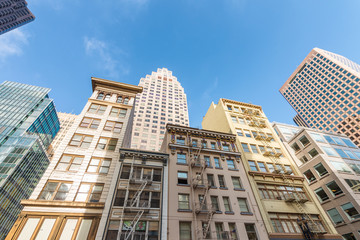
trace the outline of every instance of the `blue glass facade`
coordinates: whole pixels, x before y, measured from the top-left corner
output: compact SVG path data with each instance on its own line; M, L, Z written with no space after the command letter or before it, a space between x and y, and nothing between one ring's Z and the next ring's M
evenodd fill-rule
M20 202L23 199L28 199L49 164L49 160L47 156L46 151L56 134L60 128L60 123L57 116L53 100L48 97L50 89L12 82L6 81L0 85L0 239L4 239L22 209Z

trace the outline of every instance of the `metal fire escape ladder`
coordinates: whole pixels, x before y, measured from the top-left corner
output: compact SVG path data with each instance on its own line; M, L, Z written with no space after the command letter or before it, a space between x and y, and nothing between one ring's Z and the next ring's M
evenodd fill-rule
M141 184L138 188L134 196L130 199L129 198L129 191L131 183L134 179L135 183L137 180L133 178L134 172L134 167L135 157L134 155L131 165L129 177L127 185L124 204L123 206L119 229L118 233L117 240L121 240L120 239L123 234L125 240L127 240L132 237L131 236L132 234L135 230L137 224L141 218L144 212L144 208L148 207L148 205L145 201L142 206L139 206L140 208L133 219L130 223L130 224L125 231L125 232L122 231L122 227L124 220L125 214L125 210L134 208L136 204L139 200L142 193L148 183L148 179L144 179L138 180L142 183Z
M293 201L304 217L308 218L306 220L311 222L311 227L307 230L311 233L306 233L306 230L305 232L301 226L301 228L303 231L304 236L307 240L311 240L314 238L310 237L314 234L316 235L321 232L318 227L318 226L315 222L307 212L302 205L302 203L304 203L301 199L301 198L296 191L293 192L294 196L294 201ZM253 122L252 126L260 133L261 129L258 122L254 117L252 113L246 112L245 113L246 117L249 121L249 119ZM295 191L295 186L292 181L290 181L284 171L280 171L281 176L286 185L288 185L294 189ZM281 165L281 161L278 161L278 157L276 157L273 151L272 153L267 156L273 161L271 162L275 163L275 170L277 169L277 165ZM272 148L268 141L262 137L258 138L267 149Z

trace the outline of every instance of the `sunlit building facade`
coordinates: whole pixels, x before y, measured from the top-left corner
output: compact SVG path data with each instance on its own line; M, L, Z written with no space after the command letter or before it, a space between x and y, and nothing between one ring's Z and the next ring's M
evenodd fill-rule
M4 239L6 235L10 230L22 208L20 200L29 198L34 189L41 178L50 162L46 152L47 149L54 138L60 127L53 100L49 98L48 94L51 89L6 81L0 85L0 239Z
M221 98L217 104L212 103L208 111L203 119L202 125L204 129L229 133L236 134L236 144L242 153L241 162L244 167L247 176L266 229L271 240L288 239L310 239L315 236L319 239L342 239L337 233L330 220L324 211L315 195L309 187L305 179L270 124L261 107L259 106Z
M320 201L322 207L326 211L339 234L346 240L353 240L360 239L360 180L360 150L346 135L320 131L315 129L291 126L286 124L278 123L274 123L273 127L282 139L292 155L294 155L295 162Z
M138 95L135 106L135 111L132 140L132 148L137 149L156 151L160 149L165 132L167 123L185 126L189 126L188 108L186 95L182 86L175 76L172 75L172 72L165 68L158 68L156 72L152 72L152 74L140 79L139 86L143 87L143 92Z
M342 56L318 48L314 48L291 75L282 87L280 88L280 92L293 108L294 108L298 115L297 117L305 122L307 126L325 131L339 132L345 134L358 146L360 146L360 103L359 99L360 77L360 65Z

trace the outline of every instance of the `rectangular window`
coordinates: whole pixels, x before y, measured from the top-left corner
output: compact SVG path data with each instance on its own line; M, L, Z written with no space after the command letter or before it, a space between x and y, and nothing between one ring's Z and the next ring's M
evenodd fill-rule
M237 118L235 116L231 116L232 121L233 123L237 123Z
M103 184L89 183L81 183L76 196L75 201L84 202L98 202L100 201L100 197L103 189Z
M257 154L258 153L260 152L258 151L256 145L250 144L250 145L252 152Z
M334 224L336 225L344 222L343 218L341 216L336 208L333 208L327 211L327 212Z
M118 139L113 138L109 138L101 137L100 138L96 147L98 149L105 150L105 149L110 151L114 151L117 144Z
M313 149L308 152L311 157L313 158L318 155L318 152L315 148Z
M69 146L72 146L84 148L89 148L91 142L93 138L93 136L84 135L80 134L74 134L74 135L71 140L69 144Z
M360 218L360 215L356 209L350 201L349 203L348 203L341 205L341 207L350 220L354 220Z
M299 140L302 144L304 147L308 145L309 143L310 145L310 142L306 136L305 135L301 137L300 136Z
M226 188L225 180L223 175L218 175L219 187L222 188Z
M314 168L319 175L320 177L325 175L329 173L328 172L324 166L323 167L322 163L320 163L316 165L315 164Z
M180 233L179 239L182 240L191 240L192 238L191 222L179 222L179 235Z
M342 194L343 192L340 187L339 187L335 181L332 181L326 184L326 185L332 194L335 196Z
M183 172L179 171L178 174L178 184L186 184L187 186L188 182L188 174L187 172Z
M250 168L250 170L253 171L259 171L255 162L255 161L248 160L250 161L248 161Z
M215 185L214 178L213 174L207 174L208 183L210 186L211 187L217 187Z
M177 153L177 163L186 164L187 163L186 160L186 154L181 153Z
M267 170L265 164L262 162L257 162L259 168L261 172L267 172Z
M342 172L351 173L351 169L343 162L331 161L329 161L335 168L337 171Z
M258 240L257 233L256 234L255 224L245 223L245 227L247 235L249 240Z
M126 117L127 109L118 108L116 107L112 107L110 114L111 117L115 117L124 118Z
M351 179L345 179L345 180L349 186L350 186L352 190L356 192L360 192L360 182L359 180Z
M211 167L210 158L209 156L204 156L204 160L207 167Z
M309 182L310 183L316 180L315 176L313 174L310 170L308 170L303 173L306 178Z
M85 128L97 129L99 125L101 120L99 119L92 118L86 117L85 116L79 126Z
M105 111L107 107L106 105L92 104L91 105L88 110L89 113L92 113L102 115Z
M104 130L105 131L110 131L116 133L120 133L123 125L123 123L119 122L112 121L108 121L105 123Z
M231 177L234 189L242 189L242 185L240 179L240 177Z
M215 222L216 235L217 239L227 239L228 237L226 233L225 231L224 233L223 227L223 223L221 222Z
M187 194L178 194L178 208L182 210L189 210L190 208L189 195Z
M240 206L240 212L249 212L249 210L246 198L238 198L239 208Z
M176 140L176 144L183 145L185 145L185 139L180 137L177 137Z
M82 162L84 158L84 156L74 155L63 154L56 167L56 170L69 171L78 171Z
M323 189L324 188L319 187L321 188L316 189L315 192L318 197L321 203L322 202L323 202L329 199L328 195L326 193Z
M70 189L72 183L70 182L49 181L48 181L46 184L39 197L40 200L60 200L64 201Z
M323 151L329 156L338 157L337 153L336 152L333 148L329 147L322 146Z
M232 211L230 202L229 197L223 197L223 200L225 212L230 212Z
M248 146L249 145L245 143L241 143L243 149L245 153L248 152L250 152L250 150Z
M227 163L228 169L236 169L235 163L234 160L230 159L227 159Z
M89 163L87 170L87 172L94 173L106 174L108 173L111 162L111 159L96 158L92 158Z
M221 168L220 162L218 157L214 157L215 168Z
M212 196L210 197L212 206L216 211L220 211L218 201L218 197L216 196Z
M213 142L211 142L211 149L216 149L216 144Z

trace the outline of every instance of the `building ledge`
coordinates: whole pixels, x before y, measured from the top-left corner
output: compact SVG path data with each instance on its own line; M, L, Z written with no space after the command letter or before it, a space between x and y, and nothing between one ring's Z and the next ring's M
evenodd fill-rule
M96 208L100 209L104 208L105 204L106 203L92 203L82 202L62 201L57 201L37 200L22 200L21 203L23 206L38 207L48 207L67 208Z
M250 171L248 171L249 175L254 176L272 177L274 178L278 177L282 177L284 175L282 174L276 174L264 172ZM284 174L285 178L295 180L299 180L304 181L304 177L301 176L287 175Z

